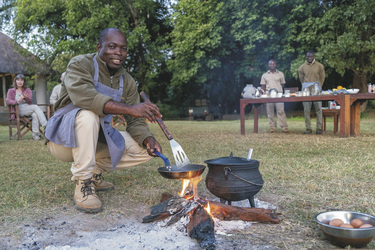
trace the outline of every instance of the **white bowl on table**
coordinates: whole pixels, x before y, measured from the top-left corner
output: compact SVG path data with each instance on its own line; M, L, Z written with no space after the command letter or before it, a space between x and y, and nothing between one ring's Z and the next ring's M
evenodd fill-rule
M347 89L346 91L350 93L351 94L355 94L359 92L359 89Z

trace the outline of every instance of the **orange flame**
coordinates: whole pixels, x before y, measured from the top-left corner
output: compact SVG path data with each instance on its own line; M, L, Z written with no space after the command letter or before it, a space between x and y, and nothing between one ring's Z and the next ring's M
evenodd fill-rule
M196 200L199 199L198 194L198 187L197 189L198 184L202 179L202 177L201 176L197 176L199 177L188 179L182 179L182 189L180 193L178 193L179 196L184 197L187 199L192 199L193 197L195 201ZM185 197L186 194L188 189L189 187L189 191L188 194L191 194L187 197Z
M214 218L213 214L211 212L210 204L208 201L207 204L204 208L206 212L210 215L211 218Z
M182 189L180 193L177 194L182 197L185 195L186 190L190 183L190 180L188 179L183 179L182 182Z

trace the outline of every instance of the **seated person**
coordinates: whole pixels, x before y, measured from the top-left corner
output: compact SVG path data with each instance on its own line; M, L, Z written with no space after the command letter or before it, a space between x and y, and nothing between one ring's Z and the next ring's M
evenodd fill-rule
M32 104L32 91L28 88L25 80L25 76L23 74L19 74L15 77L14 84L14 88L9 89L7 93L7 97L6 101L8 105L12 105L19 104L19 108L20 116L32 116L32 140L39 140L41 139L39 130L41 125L44 129L47 123L47 120L43 112L38 105Z

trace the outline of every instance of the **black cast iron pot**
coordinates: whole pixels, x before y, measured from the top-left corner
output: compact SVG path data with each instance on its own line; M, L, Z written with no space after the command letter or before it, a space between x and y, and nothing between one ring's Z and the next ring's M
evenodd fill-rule
M206 178L206 187L211 193L220 198L222 202L228 201L229 205L231 201L237 201L249 199L251 206L255 208L254 201L254 195L258 193L264 184L264 181L259 170L259 161L256 160L237 157L233 157L231 152L230 157L224 157L208 160L205 161L209 169Z

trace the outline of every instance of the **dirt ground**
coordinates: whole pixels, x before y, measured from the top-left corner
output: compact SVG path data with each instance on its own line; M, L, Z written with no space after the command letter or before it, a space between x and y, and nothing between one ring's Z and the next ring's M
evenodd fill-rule
M117 249L153 249L157 250L182 249L202 249L197 241L186 234L182 221L171 226L163 227L163 222L142 224L142 218L148 215L150 208L138 207L130 218L122 213L112 213L86 214L79 212L72 206L62 208L56 211L46 212L44 216L17 225L13 224L2 224L0 231L0 249L45 249L49 250L62 249L72 250L76 249L83 250L96 249L100 250ZM238 221L225 221L215 220L215 227L216 249L222 250L263 249L319 249L336 248L326 241L316 231L302 225L294 225L284 220L279 224L267 224ZM256 199L257 207L278 209L270 203ZM231 203L236 206L248 206L248 201Z

